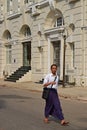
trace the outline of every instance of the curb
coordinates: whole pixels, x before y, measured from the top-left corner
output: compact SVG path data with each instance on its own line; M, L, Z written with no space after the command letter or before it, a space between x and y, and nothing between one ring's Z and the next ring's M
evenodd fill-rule
M59 96L66 99L70 99L74 100L83 101L87 102L87 97L80 97L74 96L63 94L59 94Z
M35 87L30 88L32 87L28 87L24 86L26 87L22 86L18 86L14 85L12 87L12 84L8 85L4 84L0 84L0 87L4 87L13 88L25 90L28 90L32 92L40 92L41 93L43 89L42 90L43 86L42 88L41 86L37 88L37 84L35 89ZM86 102L87 101L87 97L83 97L82 95L82 97L68 94L65 94L58 91L59 98L60 97L66 99L76 100L81 101L85 101Z
M87 101L87 97L78 97L78 100L81 101Z
M59 96L64 98L67 99L76 99L77 100L78 99L77 96L74 96L63 94L60 93Z

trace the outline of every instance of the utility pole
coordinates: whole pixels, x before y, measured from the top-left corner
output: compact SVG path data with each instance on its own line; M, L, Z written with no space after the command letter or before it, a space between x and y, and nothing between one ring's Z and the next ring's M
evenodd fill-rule
M66 45L66 35L63 35L64 42L64 46L63 57L63 87L65 87L65 57Z

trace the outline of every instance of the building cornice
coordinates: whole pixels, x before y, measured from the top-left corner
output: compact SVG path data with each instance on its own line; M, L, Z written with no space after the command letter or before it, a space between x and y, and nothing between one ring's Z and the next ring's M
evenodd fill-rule
M49 0L44 0L42 1L37 3L38 8L42 8L48 5L49 5Z
M39 15L40 13L40 9L45 7L49 5L51 9L55 8L54 5L54 1L56 0L42 0L42 1L35 3L29 4L31 3L27 4L25 12L30 12L32 15L33 16Z
M57 32L62 33L63 33L65 28L63 26L59 26L59 27L48 29L43 32L45 33L43 34L48 35L55 32L59 33Z
M24 37L19 39L19 43L20 42L24 43L23 42L31 41L32 40L32 36L27 36L29 37Z
M68 0L68 3L73 3L78 1L80 0Z
M10 20L18 17L23 14L22 13L21 11L13 11L12 13L8 12L7 16L7 20L8 19Z

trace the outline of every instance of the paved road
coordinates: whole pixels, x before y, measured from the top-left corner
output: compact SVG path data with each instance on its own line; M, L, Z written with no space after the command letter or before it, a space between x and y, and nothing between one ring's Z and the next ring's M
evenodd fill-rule
M44 102L41 98L41 93L39 92L31 92L27 90L23 90L15 88L0 87L0 130L45 130L43 129L52 130L87 130L87 103L73 100L69 100L61 99L61 102L64 114L65 114L65 118L70 121L70 122L69 126L61 126L58 121L52 118L49 119L51 120L49 124L44 124L43 120L44 114L43 116Z

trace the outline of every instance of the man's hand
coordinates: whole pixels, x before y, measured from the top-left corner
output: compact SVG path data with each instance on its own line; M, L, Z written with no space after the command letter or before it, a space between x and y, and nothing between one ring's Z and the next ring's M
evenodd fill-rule
M47 87L49 85L55 85L57 83L54 81L52 82L51 82L44 84L44 87Z
M53 85L55 85L57 83L53 81L53 82L50 83Z

